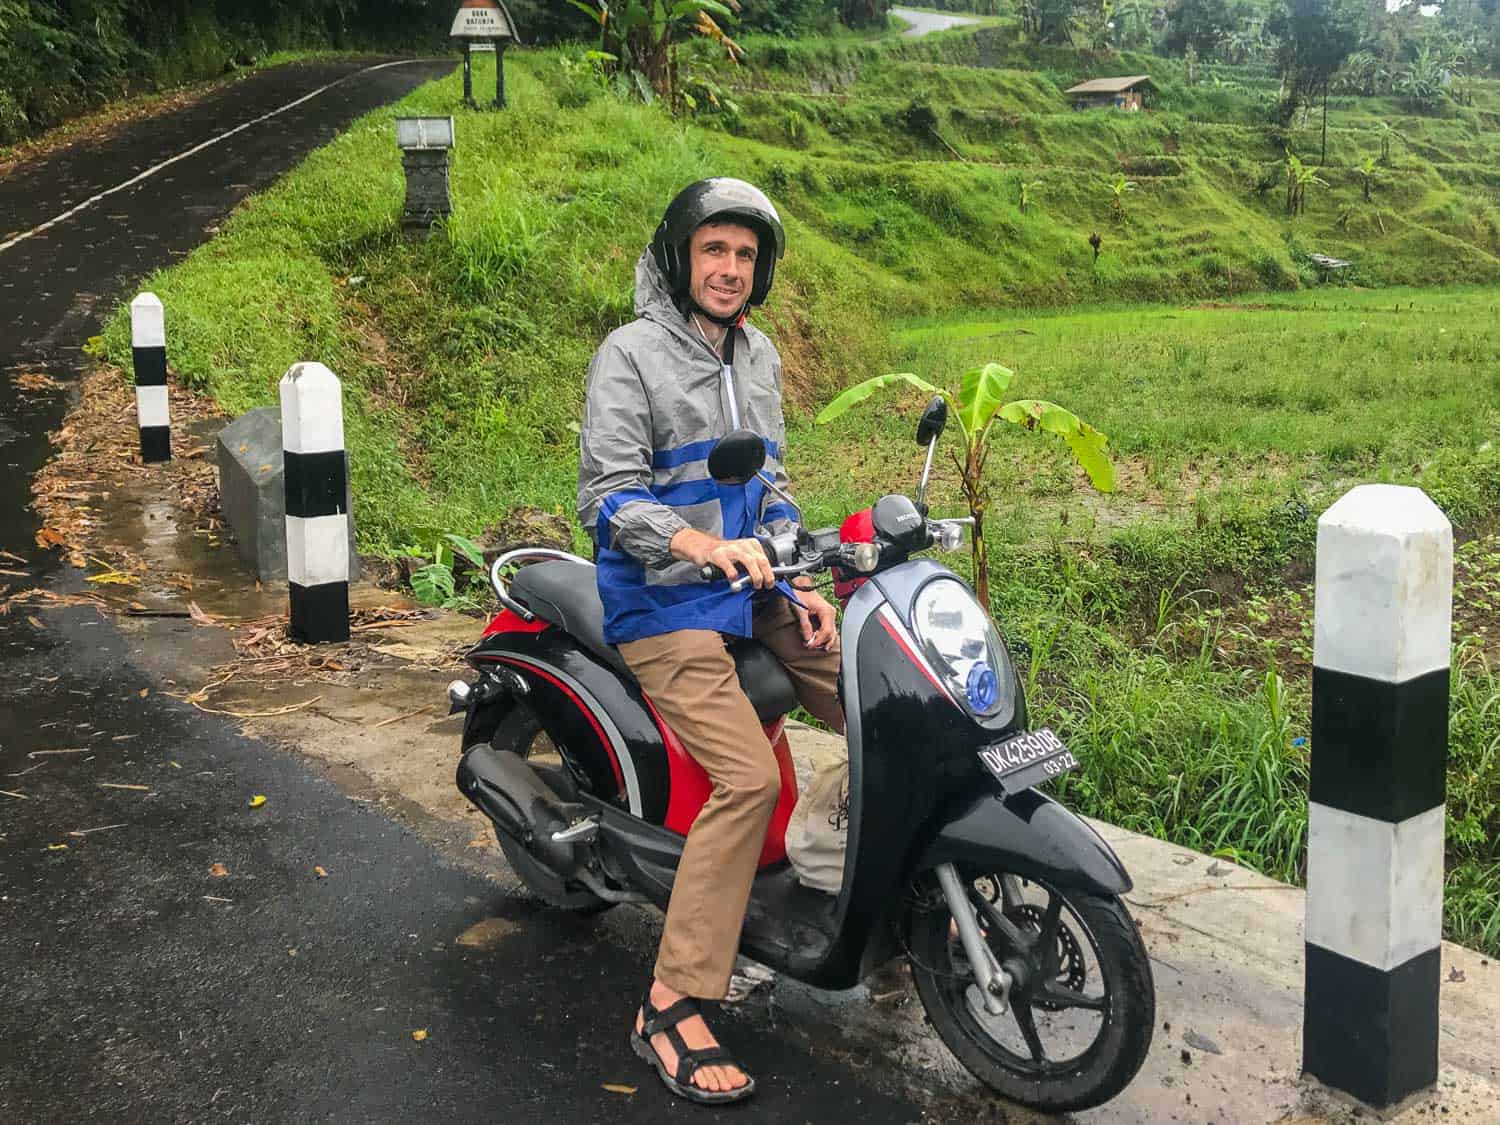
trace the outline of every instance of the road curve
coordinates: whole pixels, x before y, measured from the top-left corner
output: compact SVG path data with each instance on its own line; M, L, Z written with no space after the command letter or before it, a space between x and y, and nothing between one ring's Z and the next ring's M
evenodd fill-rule
M973 17L896 7L891 7L890 14L911 25L902 32L902 37L907 38L921 37L932 32L947 30L961 26L977 24L982 21Z

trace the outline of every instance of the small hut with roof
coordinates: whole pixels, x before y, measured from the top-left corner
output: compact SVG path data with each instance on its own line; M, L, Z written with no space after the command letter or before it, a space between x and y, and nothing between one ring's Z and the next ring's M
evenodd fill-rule
M1156 92L1149 75L1092 79L1082 82L1065 91L1075 109L1102 108L1112 108L1129 112L1137 112L1143 109L1146 94Z

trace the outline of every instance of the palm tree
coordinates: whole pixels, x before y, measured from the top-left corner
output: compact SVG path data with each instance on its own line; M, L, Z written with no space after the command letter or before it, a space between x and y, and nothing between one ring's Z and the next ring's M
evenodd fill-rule
M1127 193L1135 191L1138 185L1133 181L1128 181L1123 173L1118 173L1113 181L1108 183L1111 193L1111 207L1117 219L1124 218L1124 198Z

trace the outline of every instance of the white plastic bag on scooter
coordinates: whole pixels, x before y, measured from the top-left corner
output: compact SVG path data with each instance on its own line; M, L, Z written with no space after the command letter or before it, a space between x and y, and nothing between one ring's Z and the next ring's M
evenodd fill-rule
M807 792L800 797L786 830L786 845L788 857L802 884L825 893L837 894L841 887L848 840L849 816L849 766L847 760L820 765Z

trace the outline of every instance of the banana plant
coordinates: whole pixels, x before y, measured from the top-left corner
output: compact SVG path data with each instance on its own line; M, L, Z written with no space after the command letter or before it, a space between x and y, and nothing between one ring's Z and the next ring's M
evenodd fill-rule
M1111 193L1111 208L1117 220L1124 218L1124 200L1127 194L1137 190L1137 183L1127 179L1123 173L1117 173L1113 181L1107 181L1107 185Z
M1287 180L1287 213L1293 217L1305 211L1305 193L1308 185L1328 186L1326 181L1318 175L1318 168L1305 165L1296 155L1288 152L1285 164Z
M1363 191L1363 200L1367 203L1371 201L1371 186L1381 175L1376 159L1373 155L1366 155L1358 165L1354 166L1353 171L1361 178Z
M635 86L644 101L650 102L660 96L675 110L679 100L676 79L675 39L678 33L700 34L724 48L732 62L743 60L743 49L726 33L713 16L730 21L739 7L738 0L567 0L573 6L586 14L601 27L601 48L616 56L619 68Z
M1015 375L1010 369L992 362L970 368L962 375L956 399L959 408L956 413L963 445L962 456L952 455L961 477L961 485L973 522L971 548L975 589L980 604L989 609L987 559L983 523L989 500L985 468L989 456L994 422L1003 421L1030 431L1049 433L1062 439L1086 473L1092 486L1102 493L1115 489L1116 471L1107 451L1108 437L1062 406L1041 399L1018 399L1004 402L1004 395ZM902 382L929 394L946 393L909 371L878 375L846 389L816 416L815 425L830 422L884 388Z
M1019 209L1022 214L1027 213L1029 206L1034 202L1035 197L1043 182L1040 179L1026 182L1023 178L1019 183Z

